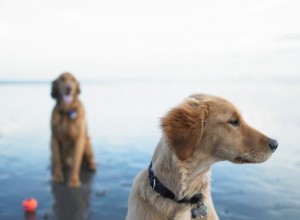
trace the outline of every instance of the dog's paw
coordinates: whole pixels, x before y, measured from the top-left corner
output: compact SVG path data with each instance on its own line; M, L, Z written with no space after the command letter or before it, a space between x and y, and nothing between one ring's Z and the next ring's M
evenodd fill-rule
M63 182L64 180L64 178L62 172L57 172L53 174L52 178L53 182Z
M68 182L68 186L74 188L81 186L81 183L79 179L77 178L71 178Z

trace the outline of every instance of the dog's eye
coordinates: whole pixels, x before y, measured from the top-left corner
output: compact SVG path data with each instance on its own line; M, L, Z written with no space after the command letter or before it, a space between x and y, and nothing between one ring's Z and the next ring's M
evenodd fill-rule
M237 119L232 119L231 121L230 119L228 123L232 125L233 126L239 126L240 125L240 121Z

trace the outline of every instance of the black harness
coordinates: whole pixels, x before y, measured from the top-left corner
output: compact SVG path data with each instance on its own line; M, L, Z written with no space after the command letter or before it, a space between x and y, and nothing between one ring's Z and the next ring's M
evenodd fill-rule
M202 217L207 216L207 206L203 204L201 200L202 200L203 195L200 193L196 194L190 198L185 197L178 201L174 193L162 184L157 177L155 177L152 167L152 162L151 162L148 168L148 172L149 182L152 189L160 195L165 198L167 198L172 200L178 203L193 204L197 204L197 207L196 207L191 210L192 214L192 218L195 218L199 216Z

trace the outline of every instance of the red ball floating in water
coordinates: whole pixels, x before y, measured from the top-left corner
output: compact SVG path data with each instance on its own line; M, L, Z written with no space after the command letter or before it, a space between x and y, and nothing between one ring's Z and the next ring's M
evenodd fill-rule
M34 212L36 209L38 205L38 203L36 199L34 198L27 198L29 199L25 199L22 204L25 211L28 212Z

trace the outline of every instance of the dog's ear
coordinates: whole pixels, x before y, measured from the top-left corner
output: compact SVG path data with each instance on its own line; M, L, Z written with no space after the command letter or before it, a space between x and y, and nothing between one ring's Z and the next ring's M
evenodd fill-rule
M199 102L196 98L189 97L184 103L173 109L161 120L161 124L163 131L167 138L171 147L173 147L177 157L181 160L185 160L192 156L196 148L200 143L201 139L203 135L205 124L208 114L208 108L206 104Z
M52 82L51 96L53 99L57 99L58 97L59 92L58 91L58 87L57 83L58 85L58 80L57 79L53 81Z
M76 79L76 94L79 95L81 93L80 84Z

